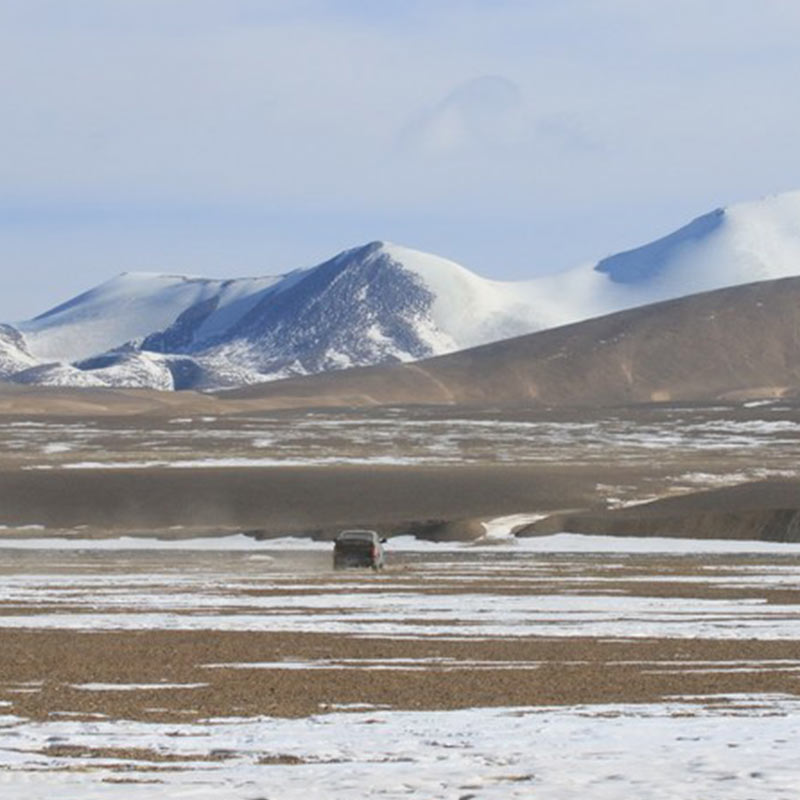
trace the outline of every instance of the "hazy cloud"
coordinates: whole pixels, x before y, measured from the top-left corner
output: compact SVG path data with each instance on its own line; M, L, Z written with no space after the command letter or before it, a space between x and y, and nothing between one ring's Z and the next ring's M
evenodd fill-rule
M0 7L0 258L6 291L0 319L13 317L24 297L25 315L122 269L177 269L214 274L264 272L304 265L363 239L390 238L453 257L486 274L511 277L560 268L656 237L714 206L800 185L796 146L800 120L795 77L800 69L800 5L785 0L651 0L564 0L559 3L517 0L291 0L1 0Z
M427 111L413 123L403 137L404 148L424 157L438 157L478 155L482 152L505 148L517 144L522 133L521 94L518 84L499 76L481 76L461 84L451 91L438 105Z

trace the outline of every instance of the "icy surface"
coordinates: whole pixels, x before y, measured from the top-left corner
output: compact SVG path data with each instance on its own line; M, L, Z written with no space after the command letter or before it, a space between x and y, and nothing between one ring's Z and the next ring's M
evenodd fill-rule
M6 800L47 800L55 794L69 800L160 800L164 798L308 798L310 786L319 798L415 798L422 800L537 798L548 800L583 797L595 800L701 798L708 800L768 800L795 796L800 767L795 747L800 731L798 700L779 696L743 696L646 705L616 705L592 707L480 709L440 712L350 711L303 719L221 719L189 724L155 724L105 721L81 722L64 720L33 723L10 716L0 717L0 783ZM89 760L68 754L70 747L99 754ZM137 757L114 757L128 747L141 754ZM48 747L66 747L65 755L48 755ZM219 753L217 760L206 760L208 753Z

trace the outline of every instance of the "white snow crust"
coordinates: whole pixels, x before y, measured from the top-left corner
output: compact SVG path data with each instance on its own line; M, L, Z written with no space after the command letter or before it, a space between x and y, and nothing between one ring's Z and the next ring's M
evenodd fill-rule
M455 798L564 800L579 797L593 800L702 798L706 800L768 800L795 796L798 776L796 744L800 731L800 710L797 699L774 694L724 698L689 698L661 704L477 709L433 712L401 712L382 709L340 711L303 719L213 719L190 723L170 723L52 720L35 724L12 716L0 717L0 778L4 800L50 800L54 795L69 800L214 800L218 798L305 800L309 797L441 800ZM98 757L90 759L46 754L48 746L64 744L78 748L115 749L135 748L177 758L166 770L156 760ZM211 763L197 756L213 752L228 756ZM258 763L264 758L295 758L295 763Z
M521 525L543 517L538 514L521 514L490 520L483 523L488 535L473 542L435 542L419 539L409 535L392 537L387 546L389 550L397 552L456 552L467 549L496 552L500 543L518 552L541 553L596 553L696 555L707 554L800 554L800 544L762 541L671 538L667 537L612 536L566 533L516 538L511 531ZM261 540L242 534L172 539L127 536L91 539L74 536L20 537L18 533L45 529L41 526L29 526L15 529L0 525L0 550L161 550L252 551L312 550L328 552L331 548L330 542L290 536Z

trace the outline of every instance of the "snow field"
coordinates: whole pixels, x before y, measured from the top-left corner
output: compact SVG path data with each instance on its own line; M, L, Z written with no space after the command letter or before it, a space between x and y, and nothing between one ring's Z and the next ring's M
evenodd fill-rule
M7 800L45 800L55 792L65 800L153 800L163 798L249 798L306 799L311 785L319 797L354 798L376 797L449 800L456 797L519 798L615 800L630 796L648 800L701 797L705 800L761 800L795 796L800 767L795 745L800 731L798 700L782 696L726 697L637 706L616 705L591 707L486 709L440 712L396 712L379 709L326 715L297 720L263 718L252 720L218 719L189 724L152 724L118 721L32 723L12 717L0 717L0 791ZM48 754L48 748L74 748L75 756ZM114 750L137 749L140 755L114 757Z

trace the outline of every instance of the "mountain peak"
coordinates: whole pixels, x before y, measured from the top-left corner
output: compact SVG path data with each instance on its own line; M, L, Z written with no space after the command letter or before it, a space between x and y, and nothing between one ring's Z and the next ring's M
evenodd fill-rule
M352 259L361 259L366 258L380 252L384 245L384 241L374 240L364 244L349 248L339 253L337 259L343 258Z
M723 223L726 210L719 208L707 214L700 216L676 231L649 244L602 259L595 267L595 271L607 274L613 283L633 284L655 278L662 274L680 254L681 250L692 244L697 244L713 234Z
M755 201L729 205L698 217L674 232L649 244L605 258L595 266L595 272L603 274L625 294L629 294L629 306L740 284L770 279L794 276L800 272L800 190L763 197Z
M395 244L386 240L373 240L364 244L343 251L336 256L334 260L346 259L348 261L364 261L386 256L392 257L402 253L418 253L423 255L427 255L420 251L416 251L401 245Z

